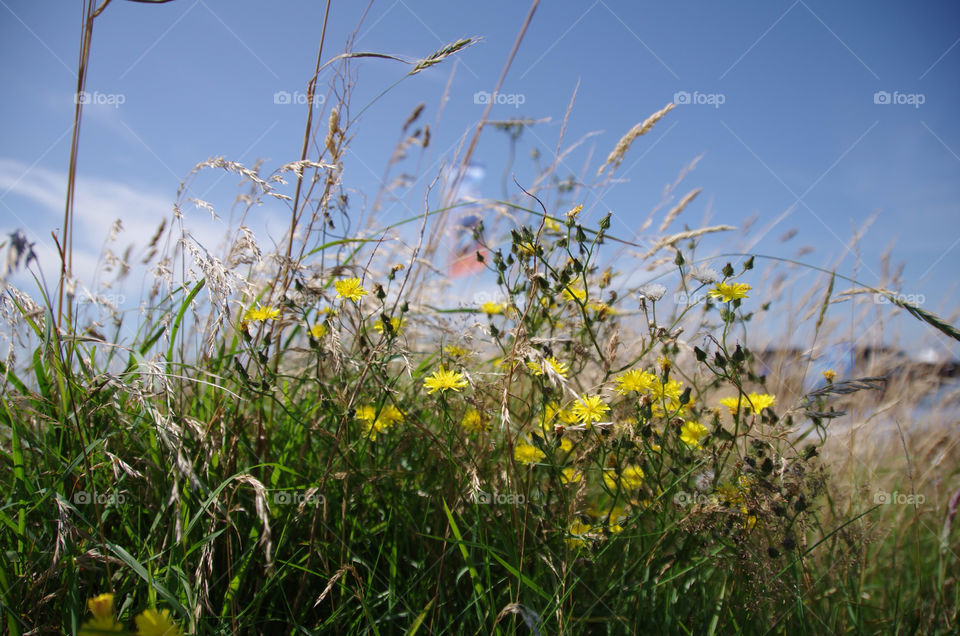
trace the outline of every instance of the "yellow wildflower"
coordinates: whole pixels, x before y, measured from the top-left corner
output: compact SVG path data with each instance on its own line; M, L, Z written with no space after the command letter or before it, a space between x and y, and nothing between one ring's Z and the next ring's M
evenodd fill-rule
M720 404L727 407L732 415L736 414L738 407L741 403L740 397L736 396L731 396L720 399ZM745 400L742 404L746 405Z
M644 475L643 469L635 465L626 466L618 475L615 470L608 470L604 471L603 478L604 482L610 490L614 491L618 489L618 483L621 490L633 491L638 489L642 486Z
M653 411L655 415L661 416L681 410L687 410L693 402L692 396L686 405L680 404L680 398L683 393L683 386L681 382L674 380L669 380L665 385L658 381L653 385Z
M757 519L755 515L750 514L746 506L741 506L740 510L742 514L746 517L745 522L745 526L748 531L753 529L756 523Z
M568 531L572 537L565 540L568 545L573 548L579 548L587 545L588 541L585 536L591 529L590 525L584 523L579 520L575 520L570 525Z
M620 476L622 483L627 490L635 490L641 487L643 482L644 474L643 470L639 466L631 465L622 470Z
M572 413L568 410L560 407L557 403L551 402L546 405L544 418L546 423L550 422L555 418L563 424L568 425L575 424L578 420L577 416Z
M138 615L135 620L138 630L138 636L181 636L182 632L169 617L169 610L165 609L161 611L149 609Z
M572 412L578 419L581 423L599 422L606 413L610 410L608 406L603 403L601 396L597 395L595 396L586 396L577 401L572 408Z
M544 362L539 364L532 361L527 362L526 365L535 376L542 376L547 364L555 372L562 377L566 378L569 372L569 368L567 364L559 361L556 358L551 356L545 359Z
M687 421L682 425L680 438L682 442L692 449L701 449L700 440L708 434L707 428L699 423L694 421Z
M444 348L444 352L448 355L455 358L459 357L462 358L469 356L470 352L466 349L460 346L456 345L448 345Z
M310 336L314 339L319 340L323 338L327 334L329 330L327 326L323 323L317 323L310 327L309 332Z
M274 320L278 318L280 314L280 310L270 306L262 307L258 304L256 308L251 307L246 313L244 317L244 322L250 321L257 322L262 322L268 320Z
M363 287L359 278L340 279L334 283L338 297L342 297L349 300L358 301L368 293Z
M92 620L84 622L78 632L78 636L92 636L99 634L114 632L124 632L123 627L115 620L114 599L113 594L105 593L88 600L88 608L93 616Z
M490 301L480 304L480 310L489 316L501 314L504 312L508 305L506 302L495 303Z
M610 307L605 302L599 301L590 301L587 305L588 308L595 311L599 317L606 314L611 315L617 314L616 310Z
M746 292L752 289L751 285L744 283L732 283L718 282L714 288L708 291L708 295L715 298L721 299L725 302L730 302L734 300L748 297Z
M582 303L586 300L587 295L585 290L582 286L569 284L562 289L562 298L567 301L572 301L576 300Z
M546 455L539 449L535 446L526 442L519 442L514 448L514 457L516 461L527 464L539 462L545 459Z
M767 394L759 394L752 392L740 398L736 396L725 397L720 400L721 405L728 407L731 414L736 414L738 402L743 409L748 413L752 412L759 413L765 408L772 407L776 405L776 396Z
M756 413L760 413L763 409L775 406L776 402L776 397L768 394L759 394L751 392L748 396L751 407Z
M743 502L743 494L736 488L728 484L721 484L717 489L715 495L721 500L726 503L735 505Z
M392 330L394 334L399 334L405 321L398 317L391 317L389 321L393 329ZM384 325L382 319L377 319L374 324L374 328L377 332L382 334L384 331Z
M656 385L657 378L654 374L636 369L634 370L626 371L616 378L617 387L616 391L622 395L632 391L640 393L646 393L654 389Z
M363 432L365 436L369 436L371 441L375 441L378 434L385 431L391 426L403 420L403 413L396 407L392 405L384 405L378 417L375 405L366 405L358 408L356 412L356 418L364 423Z
M428 390L429 395L439 390L442 393L449 389L459 392L460 389L468 386L468 383L463 374L459 372L447 371L442 366L424 381L424 385Z
M609 468L611 469L604 469L602 476L604 483L610 491L615 491L618 489L619 477L615 469Z
M574 468L571 467L562 469L560 477L561 483L566 484L579 483L582 478L582 473Z
M533 243L528 241L524 241L517 244L519 251L524 255L536 255L536 247Z
M480 432L485 430L489 430L490 426L489 422L478 410L470 408L466 412L461 421L461 426L470 433Z

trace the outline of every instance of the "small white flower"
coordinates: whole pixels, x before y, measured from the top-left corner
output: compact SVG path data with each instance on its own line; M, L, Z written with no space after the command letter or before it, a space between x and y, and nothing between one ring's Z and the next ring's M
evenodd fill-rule
M713 284L720 280L720 277L717 271L709 267L703 265L693 268L690 272L690 276L702 284Z
M666 287L660 284L650 284L642 286L638 291L638 295L655 302L661 299L666 293Z
M701 492L707 492L712 489L715 474L713 470L708 469L694 475L694 484L697 490Z

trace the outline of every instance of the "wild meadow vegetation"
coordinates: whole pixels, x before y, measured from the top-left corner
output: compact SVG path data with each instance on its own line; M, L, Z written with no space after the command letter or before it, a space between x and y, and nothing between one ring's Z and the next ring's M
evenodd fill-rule
M219 157L197 165L149 242L123 254L109 238L103 263L117 286L139 262L151 272L139 306L120 308L70 274L72 209L68 199L60 276L41 271L29 243L17 234L7 241L8 263L37 282L31 290L5 282L0 303L9 344L1 370L0 623L5 634L311 634L956 633L960 619L956 516L960 493L955 420L911 435L909 413L931 390L928 379L893 378L881 366L847 378L829 369L811 380L807 367L834 334L837 302L847 308L878 293L943 337L960 339L952 325L890 292L826 270L792 307L777 299L770 273L803 266L750 254L718 259L697 254L703 237L737 230L725 225L669 231L697 191L644 225L644 247L611 231L611 215L588 219L582 185L568 186L554 161L510 200L483 202L488 220L471 229L478 274L499 290L481 300L458 298L441 261L460 204L455 196L474 143L454 158L418 213L393 225L348 223L363 207L349 195L343 160L363 108L351 107L350 67L361 54L329 55L321 48L316 65L339 68L322 122L308 106L302 155L269 174ZM242 186L241 213L222 251L196 242L186 228L213 204L190 200L189 180L212 170L236 175ZM776 312L791 312L813 329L807 359L776 364L752 344ZM243 218L264 201L281 201L291 215L287 237L273 253L266 250ZM594 174L605 186L637 140L670 113L671 104L628 131ZM429 147L418 108L404 125L400 156ZM467 38L411 63L405 82L472 44ZM893 436L869 438L861 427L893 409L901 415ZM81 86L92 46L88 29L81 58ZM496 133L482 122L475 135Z

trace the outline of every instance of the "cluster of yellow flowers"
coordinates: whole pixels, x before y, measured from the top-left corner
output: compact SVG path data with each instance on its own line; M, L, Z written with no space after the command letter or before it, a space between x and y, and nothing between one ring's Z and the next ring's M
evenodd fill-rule
M361 278L348 278L335 281L334 284L338 297L357 302L369 293L363 288ZM241 321L241 328L245 328L250 322L265 322L269 320L277 320L281 314L281 309L269 305L263 306L259 303L254 307L250 307L245 313ZM329 329L324 323L317 323L308 327L308 333L313 339L320 340L328 333ZM400 326L400 319L391 317L390 322L395 327L394 331L398 333ZM373 327L382 333L383 329L381 322ZM328 314L336 313L329 308L323 311Z
M334 281L334 286L337 291L337 297L351 301L358 302L370 292L363 288L361 278L348 278ZM245 328L250 322L265 322L269 320L277 320L281 314L281 310L269 305L263 306L258 303L256 307L249 308L241 321L241 328ZM329 325L324 322L318 322L307 326L307 333L313 340L320 341L329 333ZM388 320L394 334L399 334L403 328L405 321L399 317L392 316ZM373 323L373 328L379 333L384 333L385 329L384 319L376 318ZM325 308L320 312L328 315L336 315L336 310L329 308Z
M647 405L653 417L664 418L680 417L678 441L691 450L700 450L709 432L707 427L688 417L694 398L681 381L668 379L671 363L662 357L657 363L660 374L640 369L627 370L614 378L614 391L621 396L634 395L640 405ZM552 401L547 403L540 423L541 431L520 439L513 445L513 459L521 464L534 465L547 460L546 435L557 429L579 424L589 427L606 419L611 408L599 393L582 395L567 405ZM602 469L602 481L609 493L627 493L630 501L643 486L645 473L639 464L626 464ZM356 419L363 423L364 434L373 440L381 433L404 419L404 414L393 405L385 405L378 414L375 405L364 405L356 410ZM449 369L442 364L422 381L428 394L457 393L471 385L464 372ZM736 414L739 408L755 413L776 405L775 395L750 393L721 399L720 404ZM569 378L570 366L553 355L537 360L529 360L524 364L533 376L540 377L547 375ZM583 284L569 283L560 293L561 300L590 307L599 313L613 311L603 303L590 300ZM721 282L708 292L711 297L729 303L745 298L751 287L745 283ZM471 405L463 413L459 423L466 432L475 434L490 430L490 417ZM338 297L357 302L367 293L358 278L336 281ZM594 527L578 519L570 525L568 543L574 546L585 545ZM584 473L573 465L560 467L560 481L565 484L582 483ZM511 306L506 302L483 302L478 310L490 317L510 312ZM446 357L461 365L471 353L461 345L447 345L442 349ZM617 508L615 514L606 515L608 522L604 527L612 532L619 531L623 512ZM571 459L573 443L568 437L560 437L559 450ZM318 339L327 333L325 327L318 325L309 332ZM403 325L401 319L394 317L389 319L394 332L399 332ZM379 318L373 325L378 332L384 332L384 322ZM648 448L661 453L661 445L652 442ZM553 222L547 229L560 231L560 225ZM527 254L535 253L533 246L523 245Z
M78 633L79 636L93 636L105 634L124 634L128 633L115 618L114 598L113 594L105 593L88 600L88 607L94 618L83 623ZM181 636L182 632L170 618L168 610L147 609L135 617L137 628L134 636Z

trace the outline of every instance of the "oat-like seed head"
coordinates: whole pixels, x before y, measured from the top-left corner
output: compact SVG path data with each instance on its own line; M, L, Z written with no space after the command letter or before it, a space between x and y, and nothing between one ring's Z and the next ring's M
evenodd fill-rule
M646 133L668 112L675 107L675 103L668 103L664 108L650 116L644 121L636 125L625 135L621 138L598 171L597 175L600 176L608 165L611 166L611 172L619 166L630 147L636 138Z

